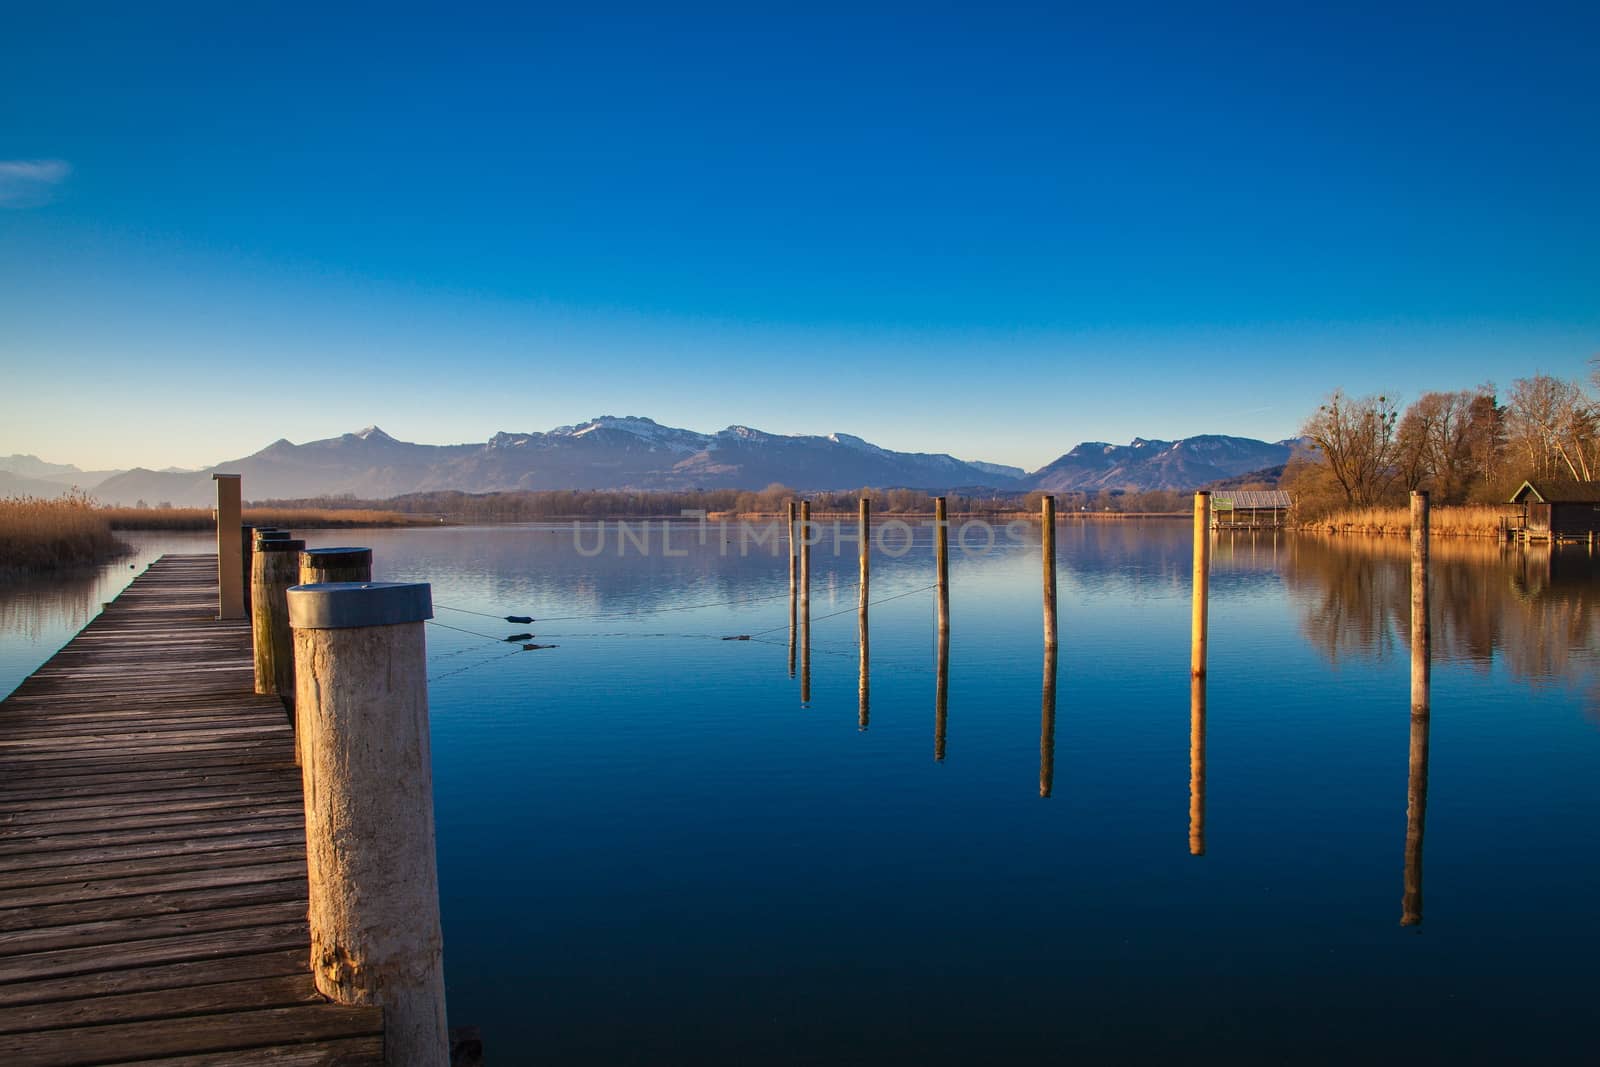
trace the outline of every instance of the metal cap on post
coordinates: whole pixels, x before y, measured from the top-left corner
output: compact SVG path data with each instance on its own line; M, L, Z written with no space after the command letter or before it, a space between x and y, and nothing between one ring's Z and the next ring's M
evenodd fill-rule
M386 1063L442 1067L449 1062L437 880L423 621L432 617L431 588L425 583L341 582L298 585L286 593L294 638L306 820L312 972L318 990L339 1003L382 1005Z

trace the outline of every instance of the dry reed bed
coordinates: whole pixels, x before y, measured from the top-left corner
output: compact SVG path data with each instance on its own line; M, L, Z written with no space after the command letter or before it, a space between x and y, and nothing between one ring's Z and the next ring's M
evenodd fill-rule
M366 527L388 527L437 524L437 520L429 517L372 509L323 509L245 508L242 519L250 524L280 526L292 529L320 529ZM99 509L113 529L136 530L214 530L216 524L211 508L143 508L107 507Z
M1520 521L1521 511L1516 505L1462 505L1430 508L1429 524L1431 534L1438 536L1496 536L1506 524ZM1332 533L1384 534L1409 534L1411 521L1409 507L1374 507L1361 509L1347 509L1301 524L1300 529Z
M43 499L23 496L0 499L0 575L50 569L92 563L121 553L127 547L114 537L108 518L87 498L79 493L55 499Z

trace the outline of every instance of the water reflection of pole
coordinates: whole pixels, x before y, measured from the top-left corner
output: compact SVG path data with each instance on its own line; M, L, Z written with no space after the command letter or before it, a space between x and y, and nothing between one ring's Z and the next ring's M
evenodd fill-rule
M1202 676L1206 672L1208 609L1208 582L1210 559L1210 493L1203 491L1195 493L1194 510L1191 672L1195 676Z
M938 626L939 634L948 634L949 625L948 556L948 527L946 498L938 496L935 500L936 595Z
M1200 856L1205 854L1205 812L1206 678L1204 674L1191 675L1190 785L1189 828L1189 850L1192 855Z
M1053 789L1056 711L1056 691L1058 648L1052 641L1045 646L1041 706L1040 762L1039 793L1042 798L1050 797Z
M799 526L801 535L799 544L800 596L801 691L801 700L803 704L809 703L811 678L810 673L811 656L810 633L810 585L811 581L809 536L811 530L810 501L802 501L800 505L800 519Z
M794 678L796 671L797 595L798 563L798 547L796 535L796 503L792 500L787 503L787 529L789 541L789 626L788 665L789 677Z
M935 759L942 762L945 757L947 728L947 704L949 635L947 630L941 629L938 634L937 643L935 710L936 714L935 727Z
M1044 638L1047 649L1055 649L1057 641L1057 587L1055 530L1055 498L1046 494L1041 500L1041 520Z
M1422 864L1426 806L1431 698L1431 635L1428 579L1429 535L1429 501L1427 492L1412 492L1411 497L1412 539L1411 580L1411 705L1404 880L1401 926L1419 925L1423 919Z
M870 716L869 703L869 629L868 622L870 563L870 503L868 497L861 497L859 504L858 534L859 550L858 617L859 672L858 677L858 728L862 731L868 729Z

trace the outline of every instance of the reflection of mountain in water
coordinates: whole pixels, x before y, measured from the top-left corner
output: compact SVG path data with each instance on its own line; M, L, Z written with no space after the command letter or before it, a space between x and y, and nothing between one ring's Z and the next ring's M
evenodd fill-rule
M1522 680L1583 680L1595 663L1593 652L1600 630L1600 562L1583 546L1503 545L1489 540L1436 538L1430 547L1434 655L1438 660L1468 662L1487 671L1497 652L1509 673ZM1303 606L1302 630L1314 646L1335 663L1350 659L1383 659L1407 650L1409 626L1409 542L1402 538L1355 538L1301 533L1293 538L1282 568L1292 596Z

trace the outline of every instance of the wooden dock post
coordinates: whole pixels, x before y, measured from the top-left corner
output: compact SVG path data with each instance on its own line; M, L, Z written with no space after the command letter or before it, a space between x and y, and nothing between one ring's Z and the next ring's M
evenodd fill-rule
M240 540L232 532L241 526L242 516L241 479L239 475L213 474L217 500L216 513L218 588L218 620L245 618L245 598Z
M858 636L859 658L858 681L858 730L867 731L870 719L869 695L869 603L871 523L869 498L863 496L859 502L858 533L859 551L858 606Z
M1210 523L1211 501L1209 492L1201 491L1195 494L1194 506L1191 671L1192 675L1204 675L1207 661L1208 623L1208 588L1210 557Z
M1052 641L1045 646L1041 704L1041 726L1040 749L1039 792L1040 798L1049 798L1053 791L1055 741L1058 646Z
M292 708L295 694L293 647L285 592L299 583L299 555L305 546L304 541L284 538L258 539L253 556L252 583L252 618L254 657L254 691L258 694L277 694L287 710Z
M1427 492L1412 492L1411 497L1411 670L1410 702L1411 706L1403 899L1401 926L1419 925L1423 919L1422 863L1427 791L1429 738L1431 711L1431 635L1428 573L1429 563L1429 498Z
M787 503L787 526L789 557L789 620L788 671L791 678L795 677L796 670L797 610L797 594L799 549L796 523L797 507L795 501L791 500Z
M1205 854L1206 701L1207 680L1205 674L1191 674L1190 780L1189 825L1189 850L1191 855L1200 856Z
M309 548L301 552L299 567L299 584L346 582L372 582L372 549L357 547Z
M1054 496L1046 495L1041 499L1041 543L1043 578L1043 609L1044 639L1047 648L1055 648L1058 639L1057 620L1057 598L1056 535L1056 502Z
M801 704L809 704L811 679L810 672L811 657L810 624L811 619L810 604L811 573L810 566L810 541L811 525L809 500L800 503L800 540L798 549L800 574L801 656Z
M303 762L312 971L317 990L339 1003L382 1006L386 1064L443 1067L449 1064L431 774L424 621L433 616L430 585L406 583L338 583L294 589L288 596L305 733Z

